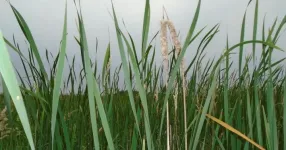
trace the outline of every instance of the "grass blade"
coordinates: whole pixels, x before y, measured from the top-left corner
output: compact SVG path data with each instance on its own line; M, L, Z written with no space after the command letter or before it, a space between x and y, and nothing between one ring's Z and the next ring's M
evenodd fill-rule
M21 15L16 9L16 8L11 5L11 7L16 18L22 30L22 31L29 42L30 44L31 49L33 52L33 53L35 56L40 68L42 74L44 78L43 77L43 81L47 80L48 78L47 74L46 72L41 58L37 47L31 32L27 24L24 19Z
M106 70L110 68L107 68L111 66L108 66L108 63L110 63L110 43L109 43L106 51L103 64L102 75L102 84L104 85L107 78L105 77L110 73L107 72L106 74Z
M283 126L284 140L284 149L286 149L286 107L285 103L284 103L283 108ZM283 97L284 97L283 102L284 102L286 102L286 76L284 79L284 91L283 89L284 94Z
M113 12L114 22L117 35L117 37L120 53L122 64L124 74L124 78L127 85L126 85L127 87L129 99L131 106L131 107L136 124L138 132L139 132L139 136L141 136L139 125L139 123L136 111L134 97L131 83L130 79L130 75L129 73L127 60L125 55L124 48L121 36L120 37L120 32L118 23L116 15L113 4L112 3Z
M147 101L146 92L141 82L139 69L138 68L136 61L135 55L134 55L130 45L127 40L125 36L122 34L121 34L123 37L127 46L128 52L130 56L133 69L135 73L135 77L137 82L136 81L136 86L139 91L139 95L141 100L144 112L144 116L147 140L147 143L148 149L152 149L151 142L152 144L151 132L149 116Z
M259 0L256 0L255 7L254 19L253 30L253 40L256 40L257 33L258 19L258 10ZM256 45L254 42L252 46L253 48L252 47L253 55L253 65L255 65L256 57L255 58L256 54L255 56Z
M215 74L213 74L212 78L212 82L210 87L208 91L207 97L203 108L202 111L201 116L199 120L199 121L195 135L194 141L192 145L192 149L194 150L198 148L197 147L199 140L200 135L203 127L207 112L209 108L210 103L213 95L215 93L215 89L217 82L216 76L217 74L217 70Z
M20 120L24 129L26 136L28 139L28 141L32 150L36 149L35 148L32 135L30 124L28 118L27 113L21 93L18 85L17 80L15 73L13 69L13 65L12 65L8 51L6 48L4 39L2 35L2 33L0 30L0 57L1 55L0 64L0 72L10 94L12 98L12 100L16 108L16 110L19 115Z
M226 69L225 75L224 86L224 94L223 92L224 96L224 118L226 122L226 123L230 123L229 118L229 97L228 93L229 89L228 91L229 83L229 54L227 54L226 57L226 67L225 65ZM229 143L228 141L229 133L227 130L226 135L227 147ZM227 49L229 48L228 35L227 37Z
M243 42L244 41L245 27L246 12L245 12L242 23L241 32L240 38L240 42ZM242 63L243 49L243 45L241 45L239 51L239 77L241 74Z
M63 73L65 57L66 53L67 37L67 2L66 0L65 9L64 23L63 30L61 43L61 47L60 49L58 62L57 71L55 76L53 92L52 112L51 124L52 138L52 143L54 140L54 136L56 121L57 112L58 108L59 99L61 90L60 89L63 82Z
M142 54L141 52L142 59L143 57L145 54L145 53L147 46L148 35L150 24L150 4L149 0L146 0L144 15L143 25L142 36ZM144 64L143 62L142 64Z
M97 120L95 108L94 95L94 86L93 81L94 83L91 66L89 59L86 59L90 57L89 56L86 51L87 51L87 46L84 28L82 19L78 13L79 24L80 30L80 39L81 51L83 52L82 57L84 57L84 69L86 74L87 86L88 97L89 103L89 107L91 122L92 126L93 138L94 145L96 150L100 150L100 146L98 134Z
M108 143L109 149L114 150L114 145L110 129L107 118L102 101L100 93L97 82L94 77L93 75L89 57L88 50L86 35L83 21L82 16L78 18L80 19L79 27L80 26L81 39L83 52L84 54L85 62L84 62L87 79L88 90L89 100L90 111L92 123L93 126L95 126L96 122L95 110L94 105L95 107L94 100L94 96L97 98L95 98L98 108L97 106L98 109L105 135ZM95 140L98 139L98 135L94 135L95 141L96 142L99 142ZM93 127L93 130L96 130L92 133L97 134L97 129ZM95 144L99 150L99 145L96 145L96 143Z
M225 128L229 130L242 138L249 142L255 146L259 149L261 150L265 150L265 149L256 143L252 140L250 139L246 136L237 130L227 124L220 120L208 114L206 114L207 117L219 124Z

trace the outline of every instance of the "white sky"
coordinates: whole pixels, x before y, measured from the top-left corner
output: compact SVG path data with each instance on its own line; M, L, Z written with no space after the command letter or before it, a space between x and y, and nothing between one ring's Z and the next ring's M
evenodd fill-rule
M64 11L64 0L11 0L10 2L15 6L25 19L30 28L43 57L44 59L46 49L55 54L58 50L62 32ZM206 31L216 24L220 22L220 31L208 47L207 52L207 57L212 57L221 53L226 44L226 35L228 32L230 44L235 44L239 42L240 31L242 18L249 0L202 0L201 11L197 26L196 31L207 25L208 27ZM87 32L87 36L91 57L95 58L95 39L98 38L99 42L99 54L97 55L99 63L103 61L104 53L109 40L109 29L110 35L113 67L118 67L120 59L113 22L108 11L111 11L111 0L82 0L82 8L84 20ZM192 20L198 0L151 0L151 15L150 38L159 30L163 4L167 10L170 19L174 22L176 29L180 31L180 39L184 40ZM114 0L115 8L119 21L124 20L128 30L134 38L137 49L140 50L141 36L145 3L145 0ZM6 0L0 0L0 27L5 37L12 41L12 35L14 34L23 51L27 50L24 37L10 8ZM271 26L276 16L280 22L286 12L286 0L259 0L259 19L258 38L261 38L261 32L263 17L267 12L266 21L267 28ZM67 51L70 58L74 55L80 56L79 48L73 37L78 35L75 24L76 20L76 11L73 0L68 0L68 47ZM252 35L253 18L254 10L254 0L248 9L246 27L246 39L251 39ZM190 46L185 56L188 63L191 59L195 52L199 42L196 42ZM279 42L279 46L286 49L285 41L286 37L284 33ZM16 67L20 67L18 58L11 52L13 61ZM285 52L273 55L278 59L286 56ZM160 51L158 48L156 59L157 62L161 62ZM246 47L246 53L252 52L250 47ZM156 45L160 44L159 38ZM77 62L81 62L79 56ZM121 27L124 27L121 21Z

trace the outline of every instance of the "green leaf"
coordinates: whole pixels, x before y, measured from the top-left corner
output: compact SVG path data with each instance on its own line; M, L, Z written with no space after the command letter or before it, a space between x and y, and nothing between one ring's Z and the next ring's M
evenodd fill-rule
M246 12L245 12L242 23L241 29L240 42L243 42L244 41L245 27ZM241 74L242 63L243 49L243 45L240 45L239 54L239 77Z
M145 54L146 49L147 45L148 36L150 24L150 4L149 0L146 0L144 15L143 23L142 38L142 51L141 56L144 56Z
M258 0L256 0L255 9L254 17L253 32L253 40L256 40L257 33L258 19L258 4L259 6ZM256 57L255 58L256 54L255 56L256 45L254 42L253 44L252 48L253 46L252 52L253 50L253 65L255 65L255 61Z
M151 144L152 143L151 130L149 117L148 106L147 101L146 92L143 86L141 81L140 74L136 61L136 59L135 55L134 55L130 45L128 42L126 37L122 34L121 34L124 39L125 42L127 46L128 52L129 56L130 55L133 71L135 72L135 76L137 83L136 81L136 86L139 91L139 94L143 108L144 112L145 127L147 139L147 143L148 149L152 149Z
M46 72L42 61L37 47L31 32L27 24L24 19L21 15L16 9L16 8L11 5L11 7L16 18L22 30L22 31L24 34L26 38L29 42L31 49L33 52L33 53L35 56L40 68L41 72L43 76L42 80L45 82L48 78L47 74Z
M117 37L120 53L122 64L124 74L124 78L126 83L126 86L128 91L129 99L131 106L132 111L134 116L137 128L137 132L138 130L140 137L141 135L139 125L138 116L137 118L136 111L134 97L131 83L130 78L129 70L128 69L128 65L126 57L124 50L124 48L122 40L120 33L120 31L116 15L113 4L112 3L113 14L115 27L117 35Z
M65 57L66 53L67 37L67 2L66 0L65 8L64 23L62 36L60 52L59 51L59 56L57 70L55 77L54 84L53 93L52 112L51 124L52 138L52 143L54 139L55 126L56 124L56 119L58 107L59 99L61 90L61 86L63 82L63 73Z
M284 137L283 135L284 139L283 142L284 140L284 149L286 149L286 143L285 145L286 141L286 107L285 103L284 103L283 108L283 131ZM286 102L286 76L284 79L284 84L283 88L284 86L283 90L284 96L283 94L284 99L283 97L283 102L284 102Z
M109 73L106 74L106 70L111 68L106 68L109 66L107 66L110 60L110 43L109 43L106 51L103 64L102 73L102 84L104 85L105 84L106 76L109 76Z
M209 108L210 103L213 95L216 90L215 90L217 82L216 77L218 71L217 70L215 74L212 74L212 82L209 90L208 91L207 97L203 108L202 111L201 116L199 120L199 125L198 123L197 129L195 134L195 138L193 144L192 143L192 148L193 150L197 149L197 144L198 146L199 139L202 129L204 125L205 120L207 112Z
M95 107L94 100L94 95L96 102L97 106L102 123L102 124L106 138L108 143L109 149L114 150L114 145L110 129L107 118L102 101L100 93L97 82L93 75L91 67L90 60L88 52L88 47L84 25L84 23L82 19L82 15L81 17L79 17L80 22L79 24L80 28L80 32L82 45L82 49L84 56L84 62L87 80L88 90L89 103L90 109L90 113L92 122L92 126L96 126L96 121L95 110L94 105ZM91 127L93 128L94 140L96 148L97 149L99 149L97 127Z
M223 93L224 95L224 112L223 110L224 114L225 122L228 124L230 124L229 117L229 94L228 96L229 88L228 90L229 86L229 54L227 54L226 57L226 69L224 83L224 89ZM229 133L230 132L226 131L226 135L227 145L227 147L229 143L228 141ZM228 35L227 37L227 49L229 48Z
M0 30L0 72L10 94L12 98L12 100L14 104L25 132L27 138L29 143L32 150L36 149L35 148L32 135L30 126L23 98L18 85L16 76L14 71L13 68L7 48L6 48L4 39L2 35L2 33Z
M82 18L78 12L79 25L80 31L80 42L81 47L82 57L84 57L83 61L84 61L83 63L86 76L88 98L89 104L90 117L91 121L93 135L93 139L94 145L96 150L100 150L100 146L98 134L97 120L95 108L94 95L94 86L93 81L94 83L92 72L90 61L86 58L89 58L87 47L87 43L84 30Z

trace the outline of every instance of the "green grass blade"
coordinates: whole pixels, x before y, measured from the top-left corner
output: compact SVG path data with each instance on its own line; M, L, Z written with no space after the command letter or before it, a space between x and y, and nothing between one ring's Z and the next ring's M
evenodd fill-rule
M16 18L27 40L29 41L31 49L33 52L33 53L35 56L40 68L41 72L42 73L44 77L44 81L48 79L48 76L46 72L41 58L37 47L31 32L27 24L24 19L21 15L16 9L16 8L11 5L11 7Z
M63 131L64 139L66 144L66 148L67 150L71 150L70 136L68 131L68 127L64 118L63 112L62 112L61 108L58 109L60 120L60 121Z
M283 138L284 144L284 149L286 149L286 104L284 103L283 108L283 130L284 136L283 134L284 140ZM286 76L284 79L284 87L283 85L284 89L283 91L284 93L283 97L283 102L284 102L286 102Z
M265 15L263 19L262 32L262 41L265 41L265 21L266 17ZM262 54L265 54L265 49L266 49L265 45L262 44L262 50L263 48Z
M99 87L95 79L96 78L93 78L94 90L94 94L96 98L96 102L99 113L102 123L102 124L106 138L108 143L109 149L113 150L115 149L112 136L110 126L109 127L107 116L104 109L104 106L103 106L101 97Z
M143 25L142 36L142 51L141 55L142 57L145 55L146 47L147 49L148 36L150 24L150 4L149 0L146 0L144 15Z
M100 150L100 146L98 134L97 120L95 108L94 95L94 86L93 81L94 83L91 66L89 59L86 59L90 57L89 56L86 51L87 51L87 43L84 30L82 19L78 14L79 23L80 29L80 33L81 51L85 53L82 54L85 59L84 60L84 69L86 74L87 86L88 95L89 107L91 122L93 135L93 139L94 145L96 150Z
M132 137L131 145L131 149L137 149L138 143L138 134L136 126L134 126ZM140 108L136 111L139 111L137 113L137 117L140 122L141 119L141 114L140 116L141 112L141 109Z
M254 101L255 105L254 109L256 122L256 131L259 145L263 145L262 130L261 112L261 106L259 101L258 84L258 70L254 70ZM265 16L263 20L262 37L262 41L265 41ZM262 44L262 59L264 59L265 51L265 46L266 45ZM260 64L258 68L259 70L260 66Z
M257 33L258 19L258 10L259 0L256 0L255 7L254 19L253 30L253 40L256 40ZM256 54L255 56L256 45L254 42L252 46L253 58L253 65L255 65L256 57L255 58Z
M24 129L26 136L28 139L28 141L32 150L36 149L35 148L31 131L31 129L28 118L26 110L22 96L18 85L17 80L15 73L13 69L13 65L12 65L8 51L5 45L5 42L2 35L2 33L0 30L0 57L1 55L0 64L0 72L10 94L12 98L12 100L16 108L16 110L19 115L20 120Z
M102 75L102 82L103 86L106 80L106 74L107 76L106 71L106 70L110 68L106 68L109 66L107 66L110 60L110 43L109 43L106 51L103 64Z
M267 99L267 117L269 118L271 134L270 133L271 140L272 138L271 145L273 146L271 146L273 150L278 150L278 144L277 129L275 109L274 98L273 80L271 68L269 70L269 78L268 80L266 93ZM267 65L271 66L271 59L269 59L269 64ZM271 58L271 53L269 57Z
M19 56L23 57L28 63L28 61L27 60L19 49L14 46L4 37L4 40L7 45L12 48L15 52L19 54Z
M60 150L63 149L63 144L62 137L60 135L60 130L59 132L60 128L59 130L59 124L57 124L55 130L56 128L55 134L56 132L56 139L55 137L56 143L55 141L57 148L58 149ZM56 146L53 146L53 149L56 149L54 147Z
M242 23L241 29L240 42L243 42L244 41L245 27L246 12L245 12ZM241 45L239 51L239 77L241 74L242 63L243 51L243 45Z
M80 18L80 29L82 46L84 54L85 60L85 64L84 62L87 79L88 91L89 99L90 105L89 103L90 108L91 120L94 120L92 124L93 125L95 125L96 121L94 103L94 96L97 98L95 99L98 107L97 106L98 109L105 135L108 143L109 149L114 150L114 145L110 129L107 118L102 101L99 89L97 82L93 76L90 60L88 52L88 47L84 25L82 18L82 15ZM94 131L94 134L98 134L96 132ZM98 130L94 128L93 130L94 130Z
M286 58L283 58L279 60L271 64L271 65L264 68L259 71L259 75L262 75L263 74L271 68L272 68L280 64L285 61Z
M221 150L225 150L225 149L222 142L219 138L217 134L217 133L213 136L215 136L217 142L218 142L221 149Z
M250 101L250 95L248 89L247 91L247 116L248 120L249 132L249 136L252 140L253 139L253 135L252 122L253 122L252 119L252 111L251 113L252 109Z
M241 45L250 44L255 43L259 43L264 44L272 48L282 51L284 51L284 50L277 46L272 43L268 42L266 42L259 40L248 40L250 41L245 41L234 45L228 49L228 51L232 51L233 50Z
M113 4L112 3L113 12L114 22L117 35L117 37L120 53L122 64L124 74L124 78L127 85L126 84L127 88L129 97L129 102L130 100L131 107L135 120L137 128L138 131L140 136L141 136L139 125L138 116L137 118L136 112L137 112L136 110L134 98L132 87L130 79L130 75L129 73L127 60L125 55L124 48L121 36L120 37L120 32L118 23L116 15Z
M55 126L56 124L56 119L58 107L59 99L61 90L61 86L63 82L63 73L65 57L66 53L67 37L67 1L65 5L65 10L64 23L62 36L60 52L59 51L59 56L57 70L55 77L54 84L53 93L52 112L51 124L52 138L52 143L54 139Z
M136 81L136 86L139 91L139 95L141 100L144 112L145 128L146 129L147 143L148 149L152 149L151 146L152 140L151 136L151 132L149 116L147 101L146 92L143 86L140 78L140 74L136 61L135 55L134 55L130 45L128 42L126 37L122 34L121 34L123 37L127 46L128 52L130 56L133 69L135 73L135 77L137 82Z
M132 38L130 34L128 33L129 38L131 42L133 50L136 60L136 61L139 67L139 63L136 49L133 38ZM140 68L139 69L140 71Z
M264 107L262 107L262 111L264 123L265 131L266 138L267 144L266 142L267 146L268 147L266 148L271 150L272 149L271 145L270 136L270 129L269 125L270 127L268 120L267 120L265 111Z
M211 150L215 150L214 149L216 145L216 141L220 142L218 140L214 140L218 138L214 137L213 138L213 142ZM220 129L220 125L217 125L214 132L216 132L213 134L218 135L219 129ZM221 111L219 119L222 120L223 115L222 117L222 115L223 111ZM221 145L220 147L222 147ZM220 144L219 143L219 145L220 145ZM222 143L222 145L223 145L223 144ZM227 145L227 147L228 147L228 146Z
M277 29L273 39L273 42L276 43L277 42L279 38L279 34L283 28L286 23L286 14L278 27L278 29Z
M208 91L207 97L203 108L202 111L201 116L199 120L199 121L195 135L194 141L192 145L192 149L194 150L197 149L197 146L199 142L199 138L203 127L204 125L205 120L207 112L209 108L209 107L212 97L216 90L215 90L217 82L216 76L217 74L217 70L215 74L212 74L212 82L209 90Z
M192 39L190 40L189 45L196 39L197 39L197 38L202 32L206 27L203 27L200 31L196 33Z
M229 124L230 124L229 117L229 97L228 93L229 89L228 91L229 83L229 54L227 54L226 57L226 69L224 83L224 93L223 91L224 97L224 118L226 123ZM229 141L228 143L229 131L226 131L226 136L227 146L228 148ZM229 48L228 35L227 37L227 49Z

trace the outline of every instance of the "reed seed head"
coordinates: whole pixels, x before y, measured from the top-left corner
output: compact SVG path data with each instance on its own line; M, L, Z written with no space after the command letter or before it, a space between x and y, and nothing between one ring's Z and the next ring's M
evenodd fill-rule
M0 116L0 139L4 139L5 137L9 136L10 132L11 132L9 128L8 127L8 122L7 124L8 119L6 115L7 108L6 107L1 111Z
M168 49L167 34L167 25L168 21L162 20L161 23L161 51L163 59L163 68L165 75L165 84L167 87L167 82L169 77L168 74L168 68L169 64L168 55Z

